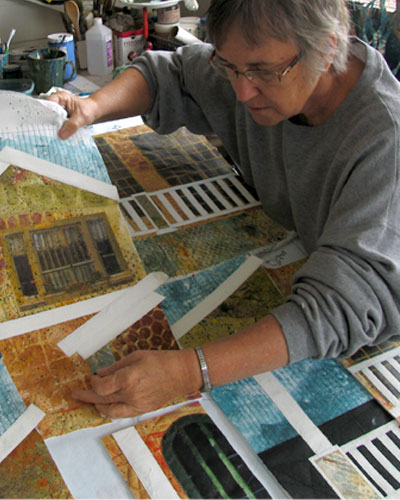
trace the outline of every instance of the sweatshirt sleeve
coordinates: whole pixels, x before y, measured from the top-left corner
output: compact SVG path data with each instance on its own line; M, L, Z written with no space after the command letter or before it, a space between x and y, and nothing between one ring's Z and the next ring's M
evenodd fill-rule
M152 99L152 105L148 112L142 117L145 123L162 135L171 133L180 127L185 126L194 133L201 134L212 134L213 130L207 118L207 110L213 86L211 81L215 76L209 67L208 60L212 49L209 44L201 43L180 47L175 52L163 51L149 51L135 60L132 66L139 70L145 78L150 88ZM202 74L201 83L199 85L199 74Z
M362 136L360 129L350 132L347 143L342 146L342 155L348 155L348 168L337 181L335 191L315 249L311 253L308 261L295 276L291 294L285 304L275 310L273 314L282 327L288 344L291 363L309 357L320 359L326 357L349 357L364 345L375 345L389 339L398 338L400 321L400 199L398 173L399 159L399 135L397 126L386 113L381 129L370 126Z

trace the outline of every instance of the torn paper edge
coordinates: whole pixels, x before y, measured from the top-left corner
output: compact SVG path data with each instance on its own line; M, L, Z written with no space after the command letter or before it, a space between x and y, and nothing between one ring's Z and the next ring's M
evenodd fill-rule
M102 196L119 201L119 197L117 189L115 186L84 175L78 172L14 149L7 146L0 151L0 176L10 165L15 166L63 183Z
M164 297L154 291L168 279L167 274L160 272L155 272L147 276L134 286L124 290L122 294L115 300L110 303L97 314L71 333L57 344L68 357L77 352L85 359L89 357L114 338L140 319L148 312L162 301Z
M132 467L149 495L151 499L179 499L179 496L166 476L159 465L151 452L137 431L134 427L131 427L112 434L129 463Z
M177 341L184 335L200 322L209 314L221 304L235 291L262 265L263 261L256 256L251 256L235 271L216 289L201 302L171 326L171 330L174 336Z
M315 454L320 454L331 448L332 444L328 439L306 414L300 406L283 385L271 372L266 372L253 377L264 391L279 409L289 423L306 442Z
M0 463L22 442L39 423L44 417L46 414L32 403L26 410L0 437Z

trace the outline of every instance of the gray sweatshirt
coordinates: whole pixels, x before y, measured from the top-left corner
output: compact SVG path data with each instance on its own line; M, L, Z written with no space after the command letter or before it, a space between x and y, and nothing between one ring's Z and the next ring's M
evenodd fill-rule
M296 231L309 255L308 261L295 275L291 294L283 305L271 311L283 329L288 346L291 363L307 358L342 357L350 356L364 345L377 344L400 333L400 199L398 173L399 157L400 84L392 75L381 55L368 45L355 39L351 48L366 64L363 74L344 102L329 119L320 126L309 127L286 121L272 127L259 126L252 118L245 105L237 101L229 82L219 77L207 62L212 49L207 43L182 47L175 52L148 52L134 63L149 82L154 104L144 118L146 123L160 133L169 133L184 125L195 133L218 135L231 157L240 168L246 181L255 188L266 213L288 229Z

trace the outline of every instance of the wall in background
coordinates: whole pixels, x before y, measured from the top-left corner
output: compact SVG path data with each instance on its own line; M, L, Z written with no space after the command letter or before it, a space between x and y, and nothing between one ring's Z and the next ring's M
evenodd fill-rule
M7 40L11 28L16 28L16 34L13 40L14 44L46 38L47 34L61 31L65 31L60 12L41 3L42 2L32 3L33 0L0 0L0 36L3 42ZM200 17L204 16L208 8L209 0L198 0L199 6L199 11L190 11L185 8L183 2L181 2L181 16L193 16Z
M0 35L4 43L7 39L11 28L16 28L16 34L12 43L16 43L46 38L47 34L52 32L65 31L60 12L49 8L43 5L31 3L24 0L0 0Z

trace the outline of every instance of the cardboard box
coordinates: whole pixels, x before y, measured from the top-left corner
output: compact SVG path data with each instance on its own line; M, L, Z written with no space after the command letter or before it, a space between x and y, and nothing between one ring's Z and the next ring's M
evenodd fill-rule
M115 62L116 66L121 66L129 64L134 58L142 52L145 47L146 41L143 32L143 28L138 30L134 30L121 32L114 30L113 34L114 34Z

